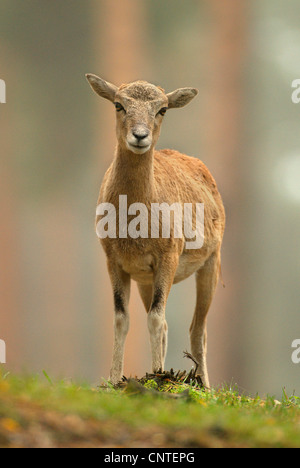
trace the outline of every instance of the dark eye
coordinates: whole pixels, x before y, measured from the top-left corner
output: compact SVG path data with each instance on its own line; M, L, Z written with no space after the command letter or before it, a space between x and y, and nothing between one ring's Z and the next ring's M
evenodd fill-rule
M124 107L119 103L117 102L115 103L114 104L117 112L124 111L125 111Z
M166 107L163 108L157 113L163 116L166 114L168 108Z

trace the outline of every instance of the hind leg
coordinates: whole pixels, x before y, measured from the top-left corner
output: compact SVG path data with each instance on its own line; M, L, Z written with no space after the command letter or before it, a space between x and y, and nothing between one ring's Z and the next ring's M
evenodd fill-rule
M149 311L152 303L153 297L153 286L151 285L146 285L138 283L138 289L142 300L145 307L147 314Z
M201 377L205 387L209 387L209 382L206 359L207 351L207 332L206 328L207 324L207 316L213 297L219 277L220 267L220 252L216 252L210 257L202 268L196 273L197 295L197 301L194 316L190 328L191 352L199 364L198 372Z

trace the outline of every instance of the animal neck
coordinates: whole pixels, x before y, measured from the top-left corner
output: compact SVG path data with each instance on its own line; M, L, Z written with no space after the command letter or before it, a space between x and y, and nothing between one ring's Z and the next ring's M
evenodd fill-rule
M115 184L118 189L119 194L128 196L129 203L144 202L153 198L155 188L154 179L154 149L152 148L146 153L139 155L117 145L115 157L113 164L113 176Z

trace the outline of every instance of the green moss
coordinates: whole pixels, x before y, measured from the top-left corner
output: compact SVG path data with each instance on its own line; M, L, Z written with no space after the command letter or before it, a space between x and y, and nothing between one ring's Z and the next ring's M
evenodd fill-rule
M153 446L152 435L159 433L164 445L171 447L207 446L212 447L300 447L300 403L297 397L288 397L284 394L281 403L272 397L262 400L258 395L254 398L240 394L236 389L224 387L206 392L190 385L165 382L160 388L156 382L151 380L146 381L144 386L152 391L141 394L127 394L125 389L103 389L93 388L86 383L80 384L64 381L54 382L47 376L37 376L21 377L8 375L0 378L0 446L11 445L14 439L10 433L17 429L19 440L27 440L25 435L38 425L41 432L46 431L55 446L59 445L62 436L66 445L83 443L87 445L96 440L100 447L103 442L125 446L132 440L139 447L141 437L149 437L149 446ZM74 437L73 429L69 427L70 417L87 426L82 435ZM181 393L189 388L189 398L169 398L165 395ZM48 423L57 417L57 425ZM17 422L15 426L11 421Z

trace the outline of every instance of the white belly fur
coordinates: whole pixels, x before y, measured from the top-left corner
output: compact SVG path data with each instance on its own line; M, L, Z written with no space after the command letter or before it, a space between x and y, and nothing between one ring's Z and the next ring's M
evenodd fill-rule
M128 262L122 264L124 271L131 275L132 279L142 284L153 284L153 271L151 267L151 256L147 256L146 258L142 259L137 263L133 265ZM184 280L199 270L204 265L205 261L198 259L198 261L191 262L191 258L187 255L183 254L179 259L179 264L175 276L174 280L174 284Z
M191 260L188 255L182 255L179 260L179 264L175 275L174 282L175 283L177 283L187 278L199 270L205 263L202 258L201 261L197 261L191 262Z

